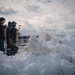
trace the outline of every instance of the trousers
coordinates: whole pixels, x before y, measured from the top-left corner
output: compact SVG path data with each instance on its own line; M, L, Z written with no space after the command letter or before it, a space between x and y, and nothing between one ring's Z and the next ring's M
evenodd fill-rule
M4 40L2 39L0 39L0 51L4 51Z

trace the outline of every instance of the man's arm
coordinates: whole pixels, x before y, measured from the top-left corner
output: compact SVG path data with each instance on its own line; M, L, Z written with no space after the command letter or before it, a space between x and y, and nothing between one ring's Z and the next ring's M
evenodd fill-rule
M5 25L4 24L3 29L6 29L7 26Z

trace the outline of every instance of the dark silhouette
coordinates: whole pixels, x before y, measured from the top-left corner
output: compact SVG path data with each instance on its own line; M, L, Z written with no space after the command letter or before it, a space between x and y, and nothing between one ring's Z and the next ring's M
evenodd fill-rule
M8 26L6 30L6 35L7 45L7 49L10 48L11 48L10 41L10 31L12 27L12 22L9 21L8 24Z
M6 55L15 55L17 53L18 49L18 47L16 47L16 41L17 33L17 29L15 28L17 23L14 21L13 20L12 25L9 32L10 32L10 44L11 50L7 52L8 54ZM9 35L8 34L8 36L9 36Z
M10 36L11 42L10 40L11 44L11 45L15 45L16 44L16 40L17 34L16 35L17 29L15 28L16 26L16 22L14 20L12 23L12 28L10 30Z
M3 51L4 51L4 38L5 40L4 34L4 30L6 27L6 25L2 25L5 23L5 18L1 17L0 20L0 50Z

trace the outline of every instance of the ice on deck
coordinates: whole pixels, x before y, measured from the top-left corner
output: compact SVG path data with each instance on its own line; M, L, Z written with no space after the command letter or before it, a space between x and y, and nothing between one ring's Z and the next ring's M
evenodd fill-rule
M68 36L61 38L60 38L56 36L52 36L51 38L45 35L45 36L37 38L36 37L34 34L29 40L28 44L24 47L20 47L21 50L22 48L22 51L20 50L21 51L14 56L9 56L9 57L0 52L0 75L7 75L5 74L10 75L10 74L13 75L75 75L75 45L74 47L75 43L75 38L72 36ZM50 38L50 40L46 40L45 37L48 38Z

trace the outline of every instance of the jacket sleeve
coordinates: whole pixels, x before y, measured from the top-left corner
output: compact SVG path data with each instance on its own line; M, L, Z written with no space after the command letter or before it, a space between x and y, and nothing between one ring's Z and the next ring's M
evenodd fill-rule
M4 25L3 28L4 30L6 27L6 25Z
M0 26L0 29L5 29L6 28L6 24L5 26Z

